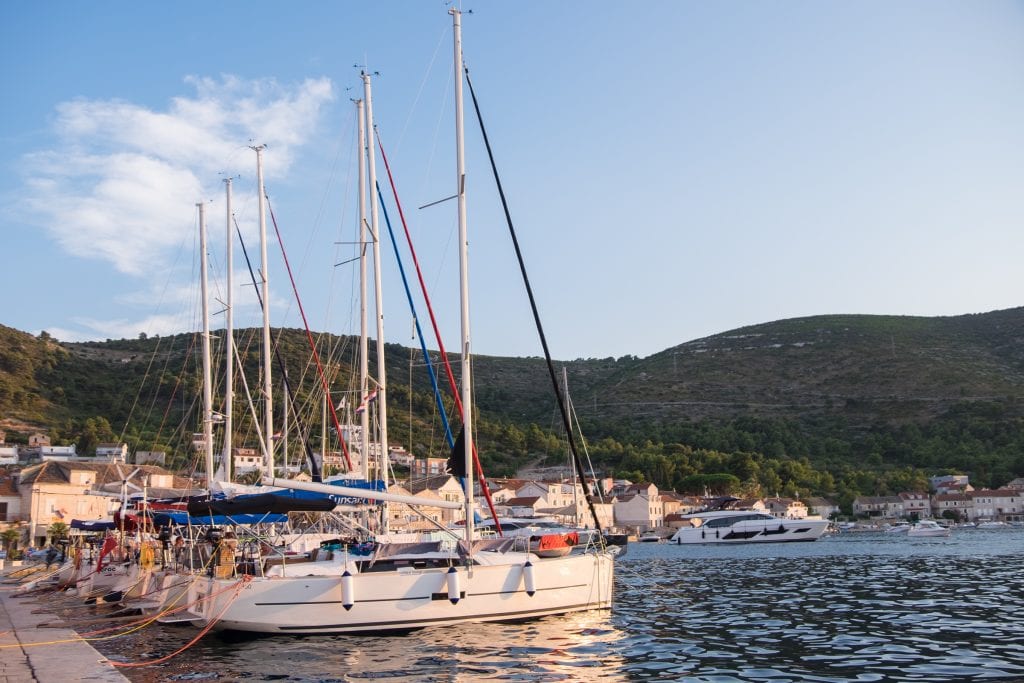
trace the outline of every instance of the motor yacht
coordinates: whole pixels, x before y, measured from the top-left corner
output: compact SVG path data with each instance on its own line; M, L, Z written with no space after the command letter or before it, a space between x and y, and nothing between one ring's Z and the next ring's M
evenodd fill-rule
M950 529L942 526L933 520L921 520L913 524L907 533L907 537L945 537L950 535Z
M776 517L766 512L744 509L731 509L727 507L737 499L724 499L711 508L682 516L683 524L670 539L670 543L681 544L795 542L817 540L826 532L830 524L828 520L817 518L792 519Z

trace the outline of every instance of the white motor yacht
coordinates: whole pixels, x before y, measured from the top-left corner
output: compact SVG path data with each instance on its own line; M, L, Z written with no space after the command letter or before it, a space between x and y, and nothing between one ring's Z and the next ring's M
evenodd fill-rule
M921 520L913 524L907 534L908 537L945 537L950 535L950 529L942 526L933 520Z
M682 516L685 524L669 539L672 544L749 543L814 541L821 537L828 529L830 522L824 519L814 518L793 519L776 517L766 512L741 509L730 509L726 507L736 499L727 499L715 508Z

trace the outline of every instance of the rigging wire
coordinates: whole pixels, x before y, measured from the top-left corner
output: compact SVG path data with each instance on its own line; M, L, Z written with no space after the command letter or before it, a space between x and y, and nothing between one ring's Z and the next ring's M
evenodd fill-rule
M556 375L547 341L540 318L535 297L526 271L525 264L511 217L510 211L484 124L478 101L469 74L468 66L462 64L488 156L519 265L521 274L530 303L536 327L544 353L549 374L568 439L570 448L580 481L585 482L586 478L566 406ZM601 533L601 525L591 496L587 496L588 507L594 520L596 530Z
M380 138L379 131L374 131L396 203L397 210L405 232L406 238L414 264L438 345L440 358L445 368L458 413L464 419L464 410L452 369L446 352L423 276L397 191L392 172ZM493 518L495 522L495 530L502 536L500 523L491 498L489 487L481 466L475 443L473 442L472 457L476 473ZM420 333L421 343L436 396L439 395L429 355L426 349L422 334ZM404 281L405 277L391 225L385 208L385 216ZM450 447L454 446L443 405L439 405L442 420L445 424L446 434ZM412 298L406 284L406 290L412 308ZM419 331L419 324L417 320L416 325Z

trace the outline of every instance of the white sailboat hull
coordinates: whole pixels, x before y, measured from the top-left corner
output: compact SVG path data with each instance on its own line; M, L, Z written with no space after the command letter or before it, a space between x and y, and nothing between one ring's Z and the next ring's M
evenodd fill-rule
M218 629L268 633L317 634L399 631L467 622L512 621L611 607L613 559L608 553L581 553L559 558L541 558L519 552L521 562L456 567L455 579L446 568L417 569L412 567L360 573L351 576L349 595L344 596L342 576L323 576L223 579L207 579L197 584L195 598L201 601L203 618L193 623ZM353 604L346 610L346 600Z

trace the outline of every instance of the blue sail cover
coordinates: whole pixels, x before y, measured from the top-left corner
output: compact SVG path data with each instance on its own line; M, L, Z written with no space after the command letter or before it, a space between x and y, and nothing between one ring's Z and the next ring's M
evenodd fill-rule
M190 525L197 526L206 526L267 524L287 522L288 518L286 514L249 514L202 516L191 516L185 512L157 512L152 515L153 521L156 526L167 526L171 524L182 526Z
M275 493L282 495L303 499L310 498L314 499L328 497L338 505L356 505L367 504L371 502L367 499L341 495L319 493L315 492L289 489ZM386 491L386 487L381 479L369 481L360 479L338 479L321 482L328 485L382 492Z

